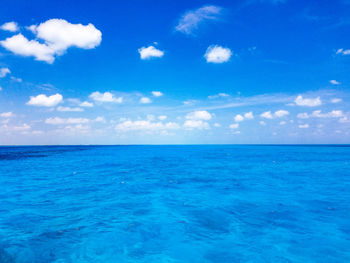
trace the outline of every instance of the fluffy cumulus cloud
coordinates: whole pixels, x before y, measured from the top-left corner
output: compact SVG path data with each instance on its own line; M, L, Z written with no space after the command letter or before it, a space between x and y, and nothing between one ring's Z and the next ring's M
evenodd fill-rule
M11 32L15 32L19 30L18 24L15 22L7 22L0 26L1 31L2 30Z
M184 128L190 130L197 129L201 130L205 129L209 129L210 127L210 125L206 122L202 120L197 120L189 119L188 121L187 119L183 125Z
M251 112L247 112L249 113L245 113L244 116L245 119L253 119L254 117L253 113Z
M234 118L235 122L240 122L244 120L246 120L253 119L254 117L253 112L248 112L243 115L239 114L237 114Z
M337 50L336 53L336 54L341 55L350 55L350 49L345 49L341 48Z
M35 34L36 39L29 40L21 34L10 37L0 42L3 47L17 55L26 56L32 56L37 60L49 63L53 63L56 57L65 53L68 48L75 47L85 49L92 49L98 46L102 39L102 33L92 24L85 25L79 24L72 24L63 19L51 19L38 25L33 25L28 28ZM40 43L37 39L41 40Z
M240 122L244 120L244 117L242 115L238 114L234 117L235 122Z
M93 100L99 102L107 102L118 103L122 103L123 101L123 97L115 97L111 92L107 92L101 93L97 91L92 93L91 93L89 97Z
M26 103L27 105L36 106L53 107L62 102L63 98L63 97L61 94L57 93L57 94L49 96L44 95L46 94L42 94L35 96L30 96L30 100Z
M262 113L260 116L260 117L268 119L273 119L273 115L272 115L271 111L269 111Z
M147 97L143 97L139 99L141 100L139 102L143 104L148 104L152 102L151 99L150 99Z
M203 120L207 121L211 119L212 117L212 115L207 111L195 111L193 112L192 112L186 115L186 119L193 120Z
M208 5L194 10L192 10L186 13L180 18L179 22L175 28L177 32L178 31L185 34L189 35L193 33L198 27L201 24L207 21L214 20L218 19L219 15L221 14L222 8L212 5Z
M11 73L10 69L6 67L2 67L4 68L0 68L0 78L2 78L6 76L6 75Z
M161 122L154 122L151 120L139 120L133 121L129 120L125 120L115 126L115 129L120 132L135 131L149 131L147 132L153 131L153 132L157 131L174 130L179 128L179 124L172 122L165 123Z
M145 47L141 47L143 48L138 49L139 55L140 53L140 58L143 60L154 58L158 58L163 57L164 53L165 52L158 49L151 45L152 46Z
M303 96L302 95L298 95L294 102L296 102L294 103L299 106L303 106L312 107L319 106L323 103L322 102L320 98L321 97L311 98L303 98Z
M160 97L163 96L163 93L159 91L152 91L152 95L156 97Z
M231 50L229 48L225 48L217 45L212 45L208 47L204 56L207 62L210 63L222 63L227 62L230 58L232 54Z

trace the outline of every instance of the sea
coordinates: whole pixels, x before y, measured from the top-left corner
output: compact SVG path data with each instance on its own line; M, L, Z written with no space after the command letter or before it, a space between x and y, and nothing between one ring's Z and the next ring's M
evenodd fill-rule
M68 262L137 263L210 263L263 262L338 263L350 262L350 147L346 145L166 145L159 146L134 145L130 146L50 146L0 147L0 263L63 263Z

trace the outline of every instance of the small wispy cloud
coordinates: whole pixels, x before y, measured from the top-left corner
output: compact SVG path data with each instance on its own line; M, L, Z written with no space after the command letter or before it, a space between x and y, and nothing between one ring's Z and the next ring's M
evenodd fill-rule
M57 106L57 111L64 112L81 112L85 110L79 107L67 107L59 106L58 108Z
M139 102L143 104L148 104L152 102L150 98L146 97L142 97Z
M341 48L337 50L336 53L338 55L350 55L350 49L345 49Z
M231 95L224 93L220 93L213 95L209 95L208 98L211 99L221 98L225 97L229 97Z
M200 8L186 12L180 19L178 24L175 28L175 30L185 34L190 35L197 29L198 29L199 25L209 21L217 20L222 12L222 8L218 6L212 5L207 5Z
M152 95L156 97L160 97L163 96L163 93L159 91L152 91Z
M340 85L341 83L339 81L335 80L330 80L330 83L333 85Z
M4 68L0 68L0 78L2 78L6 76L6 75L11 73L10 69L6 67L2 67Z

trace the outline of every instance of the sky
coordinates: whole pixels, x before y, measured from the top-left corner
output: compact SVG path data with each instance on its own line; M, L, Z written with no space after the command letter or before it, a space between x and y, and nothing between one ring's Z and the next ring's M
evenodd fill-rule
M128 144L350 144L350 0L319 1L285 0L155 1L119 0L111 1L75 1L61 0L47 1L3 0L0 9L0 145Z

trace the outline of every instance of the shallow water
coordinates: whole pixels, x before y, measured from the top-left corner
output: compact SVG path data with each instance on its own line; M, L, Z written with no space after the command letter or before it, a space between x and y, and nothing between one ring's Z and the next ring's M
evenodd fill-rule
M83 146L31 147L0 147L0 262L57 262L113 262L176 263L180 262L199 263L220 262L350 262L350 147L342 146L212 146Z

